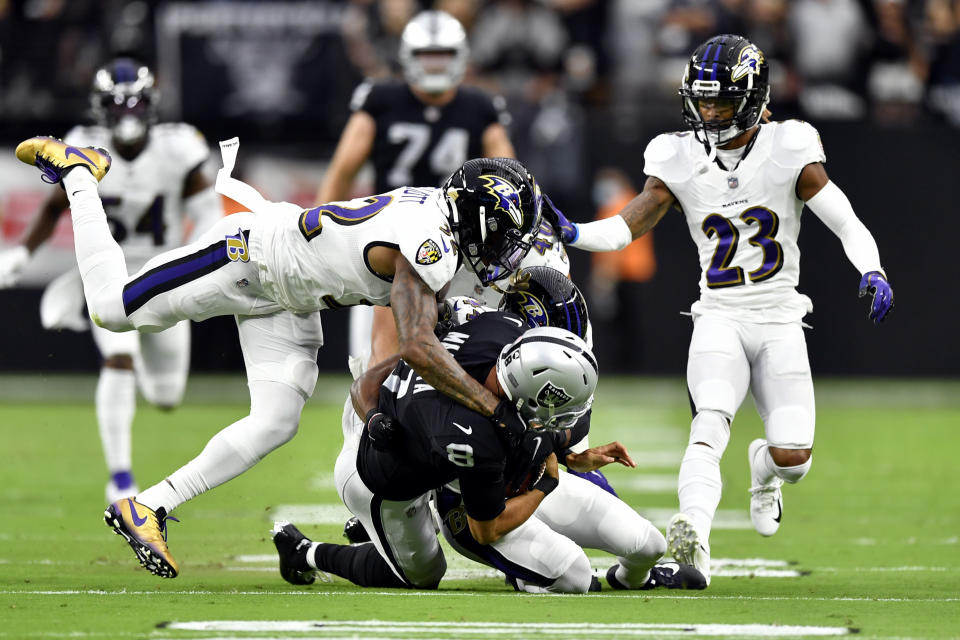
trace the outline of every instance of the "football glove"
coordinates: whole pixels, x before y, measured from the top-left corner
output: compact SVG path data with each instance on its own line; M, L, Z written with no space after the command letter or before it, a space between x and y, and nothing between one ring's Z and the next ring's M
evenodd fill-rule
M542 215L554 228L563 244L570 244L576 241L579 235L579 230L576 224L567 219L561 211L554 205L549 197L545 193L543 194L544 204L542 211Z
M20 278L21 273L24 267L30 259L30 252L25 246L21 245L6 251L0 252L0 288L7 288L16 285Z
M402 433L397 427L392 418L380 412L376 409L372 409L367 415L365 422L365 427L372 444L375 449L382 451L390 451L396 448L399 443Z
M892 289L883 274L878 271L871 271L863 274L859 287L859 297L872 296L870 311L868 317L877 325L883 322L895 304Z
M536 482L542 478L539 474L540 468L554 450L554 439L549 432L543 429L528 429L522 436L518 445L510 454L508 467L512 472L506 483L508 490L522 490L526 481L532 478Z
M525 421L519 414L516 408L511 401L504 399L499 402L490 420L494 424L497 435L508 451L518 447L524 434L527 430L527 425Z

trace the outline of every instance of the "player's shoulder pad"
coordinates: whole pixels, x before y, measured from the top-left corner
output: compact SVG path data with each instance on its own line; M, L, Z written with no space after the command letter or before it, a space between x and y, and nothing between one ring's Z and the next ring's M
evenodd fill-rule
M780 122L772 123L775 128L771 156L771 160L780 167L788 169L800 169L809 164L816 162L825 162L825 155L819 134L811 124L800 120L787 120Z
M79 125L72 128L64 135L63 140L67 144L75 146L98 146L103 147L108 145L110 140L110 135L109 130L104 127L97 125L88 126L86 125Z
M451 281L459 263L452 241L445 215L425 210L400 214L404 225L396 231L400 251L418 274L433 291L438 291ZM420 207L429 208L438 206L435 198L431 198L422 204L407 204L408 207Z
M402 97L406 87L402 82L395 79L386 79L380 80L366 79L355 89L351 98L350 107L352 112L363 111L373 114L382 109L390 106Z
M692 142L697 142L691 131L684 131L661 134L649 142L644 152L644 174L658 178L667 184L684 182L690 179L694 173L694 164L691 149Z
M152 143L158 145L172 159L178 161L189 170L206 161L210 155L210 147L202 133L195 126L181 122L169 122L152 125L150 134Z

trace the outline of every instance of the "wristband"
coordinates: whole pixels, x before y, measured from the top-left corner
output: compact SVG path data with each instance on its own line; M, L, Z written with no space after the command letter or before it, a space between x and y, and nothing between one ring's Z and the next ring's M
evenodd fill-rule
M547 495L548 495L555 489L556 489L559 483L559 479L545 474L532 488L540 491Z

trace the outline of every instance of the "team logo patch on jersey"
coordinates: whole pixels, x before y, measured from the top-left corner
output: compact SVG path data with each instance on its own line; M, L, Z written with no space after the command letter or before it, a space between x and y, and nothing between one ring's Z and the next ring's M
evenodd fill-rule
M441 249L433 239L426 239L420 246L417 252L416 260L417 264L424 265L430 265L439 261L442 257Z
M483 185L487 192L494 196L498 199L498 203L495 208L502 211L510 216L510 217L519 228L522 224L523 218L521 211L520 198L517 187L499 176L491 175L482 175L478 177L485 182Z
M225 237L226 243L226 250L229 260L235 262L248 262L250 258L247 242L247 238L242 229L238 229L238 234L234 235L229 235Z
M545 386L540 391L537 396L537 404L542 407L551 408L556 408L564 405L572 400L572 396L568 394L561 388L557 387L548 381Z
M740 51L738 64L731 69L731 79L734 83L749 74L758 74L760 70L760 66L764 61L763 55L755 45L750 44L746 46Z

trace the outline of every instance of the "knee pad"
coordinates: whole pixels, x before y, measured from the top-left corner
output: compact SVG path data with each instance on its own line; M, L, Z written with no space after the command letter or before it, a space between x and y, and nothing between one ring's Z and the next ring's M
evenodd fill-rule
M581 553L568 569L555 580L553 584L548 587L547 591L554 593L576 593L583 594L588 592L592 581L593 575L592 568L585 554Z
M775 474L785 482L792 484L797 482L803 478L808 472L812 463L812 455L806 462L800 465L785 467L775 466Z
M145 398L152 404L161 408L173 408L181 404L185 389L185 381L179 376L151 376L140 381L140 389Z
M778 407L770 413L766 420L766 432L768 444L774 447L788 449L812 449L814 439L815 423L814 415L805 407L800 405Z
M87 297L88 309L91 319L95 325L110 331L121 332L130 331L134 328L127 316L121 299L122 289L118 282L116 287L106 287L96 294Z
M718 411L708 410L701 410L694 416L691 426L689 444L700 442L705 444L715 451L717 456L722 455L730 439L730 423L727 417Z

